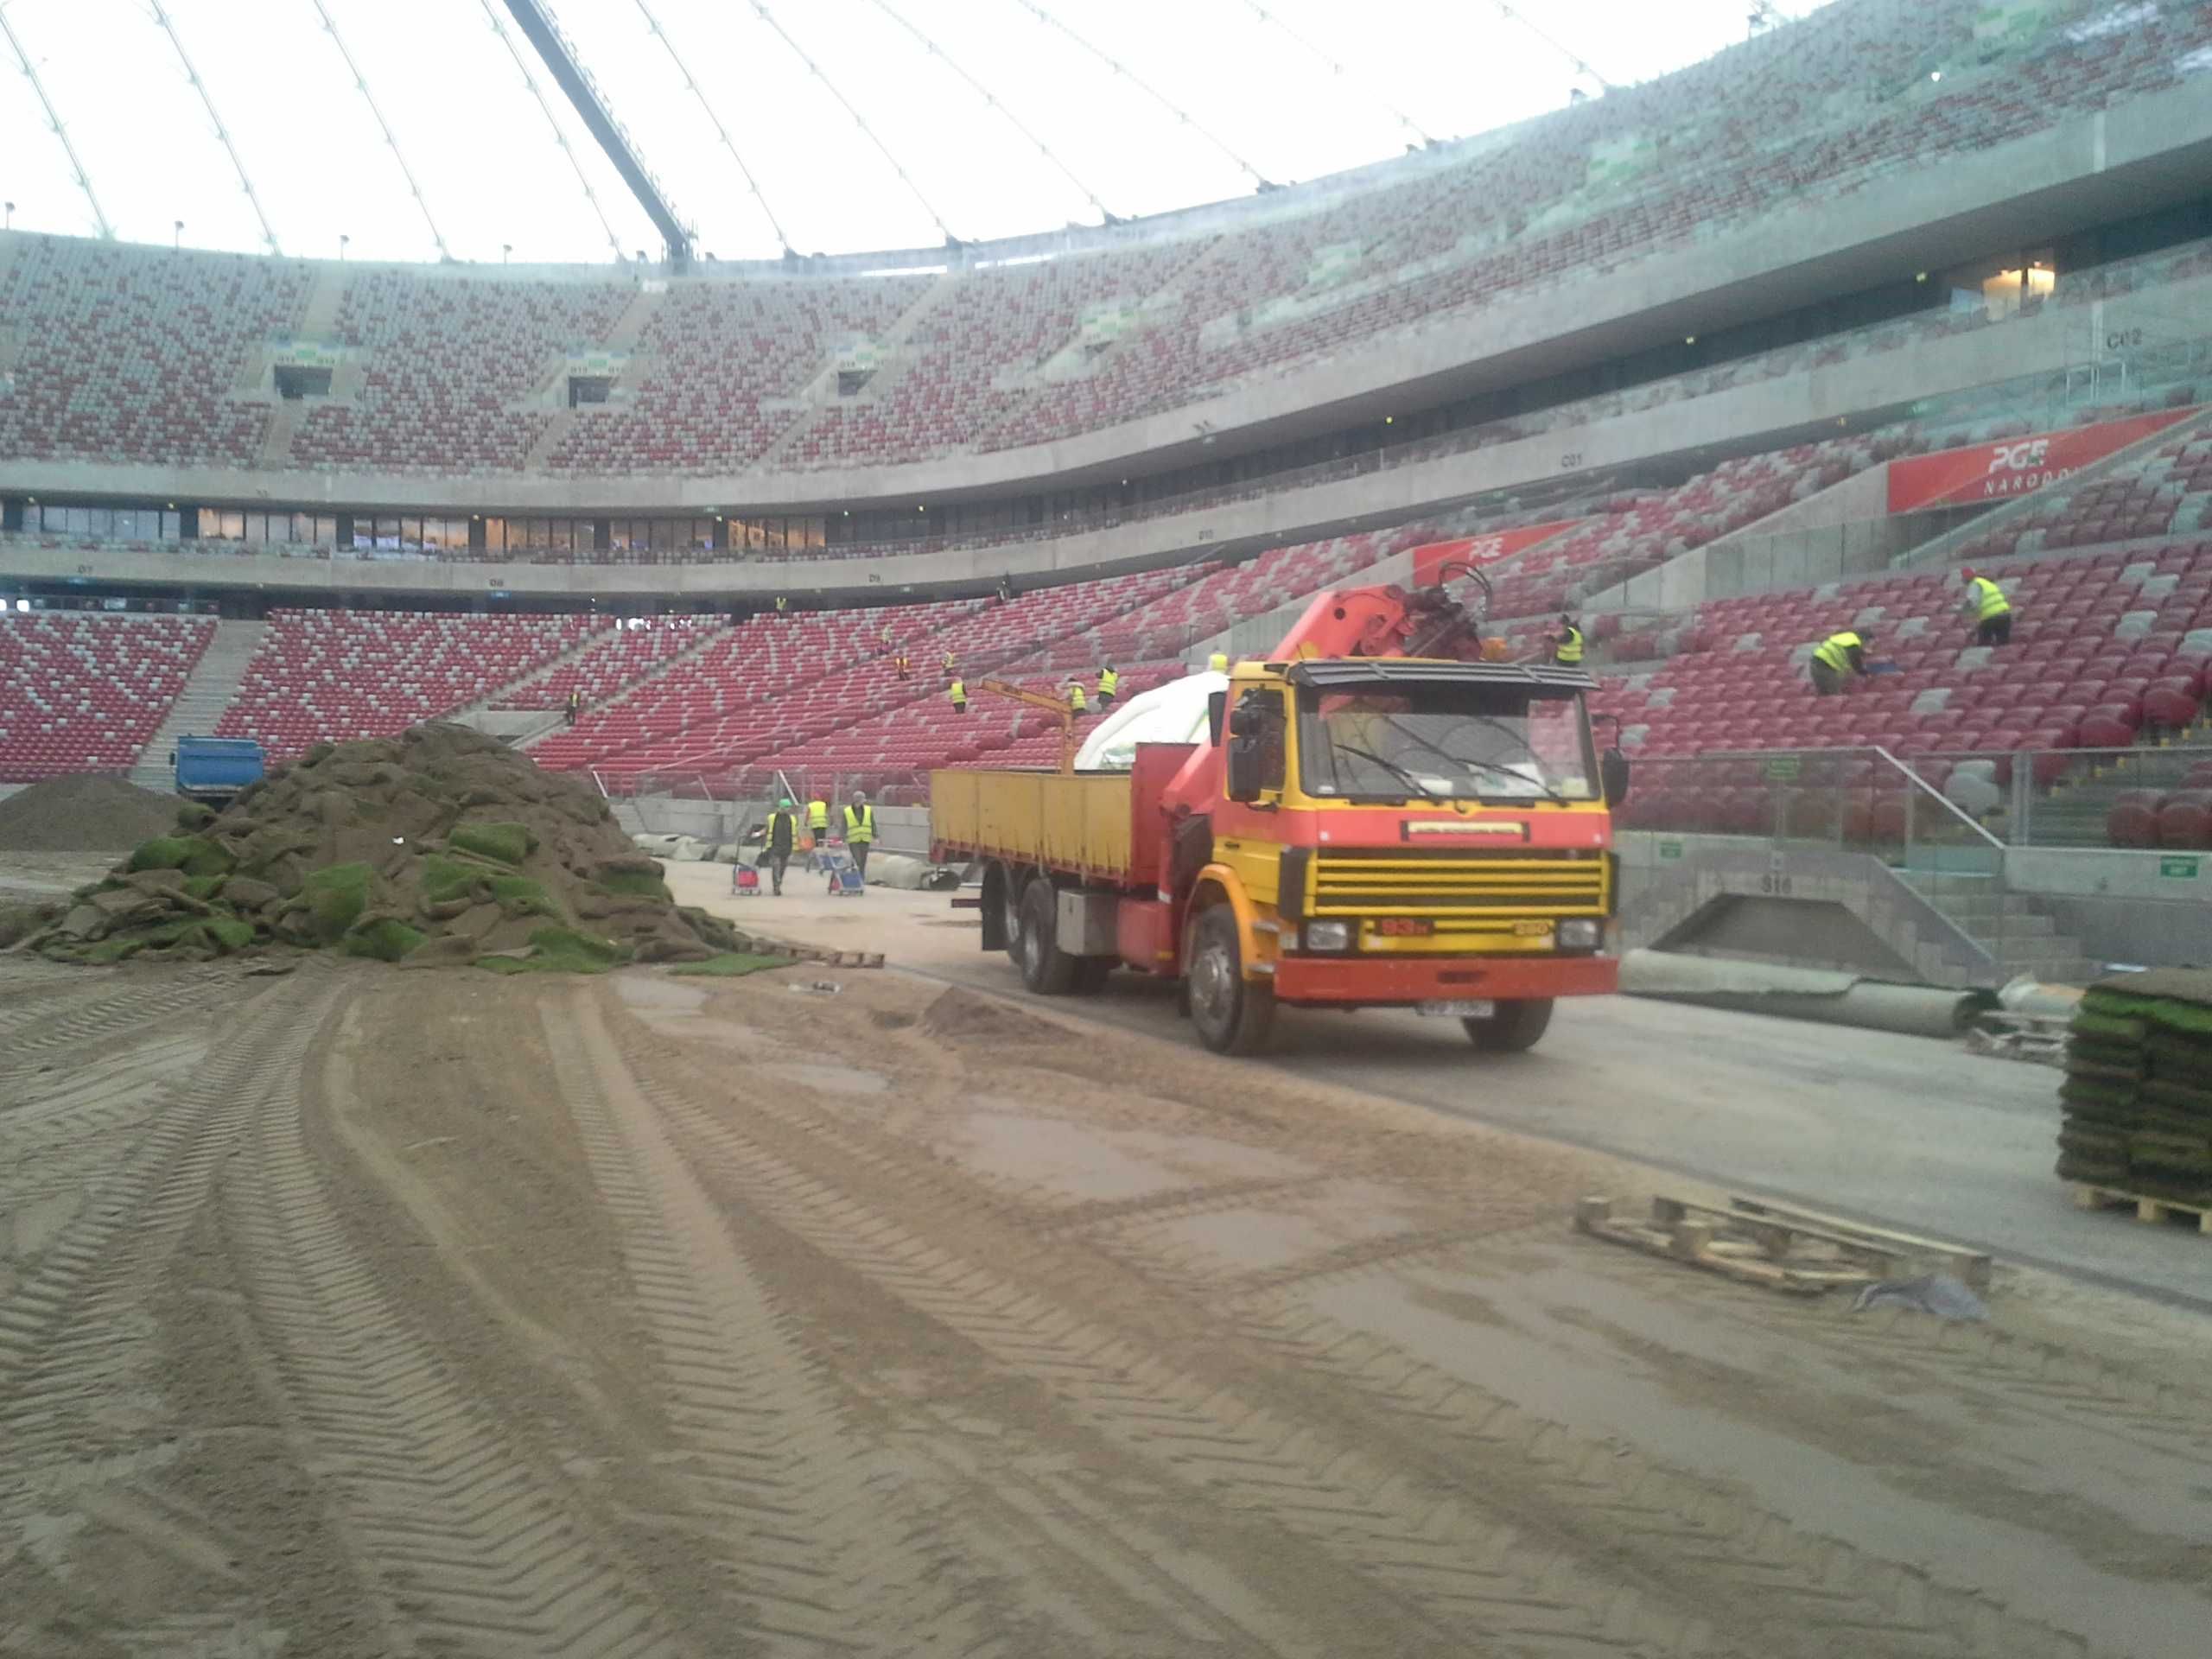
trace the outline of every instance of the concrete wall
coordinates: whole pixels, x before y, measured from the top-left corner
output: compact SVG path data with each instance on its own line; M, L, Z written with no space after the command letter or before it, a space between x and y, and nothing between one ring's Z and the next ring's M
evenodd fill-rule
M2011 849L2006 856L2006 879L2014 890L2036 894L2052 912L2063 931L2078 937L2092 959L2163 966L2212 966L2212 855L2119 849Z
M1747 839L1626 831L1615 836L1620 867L1618 932L1623 949L1648 945L1729 955L1739 950L1754 959L1844 969L1904 981L1955 987L1993 984L2002 978L1977 945L1878 860L1865 854L1824 849L1778 849Z
M2212 103L2196 82L2063 122L2036 134L1840 195L1819 195L1701 242L1496 306L1465 308L1357 349L1116 428L991 454L964 454L906 466L704 478L513 475L436 479L331 470L278 473L11 461L0 462L0 491L402 508L548 513L776 512L1023 491L1209 458L1227 435L1246 448L1423 403L1513 384L1894 278L1899 270L1937 267L2028 239L2043 240L2109 218L2116 200L2138 212L2201 193L2212 152ZM2061 361L2030 349L2024 329L1983 330L1986 382ZM1890 394L1866 404L1805 407L1800 418L1816 419L1897 401L1910 364L1889 365ZM2097 307L2081 307L2083 344L2107 325ZM824 579L810 569L779 580L813 587Z

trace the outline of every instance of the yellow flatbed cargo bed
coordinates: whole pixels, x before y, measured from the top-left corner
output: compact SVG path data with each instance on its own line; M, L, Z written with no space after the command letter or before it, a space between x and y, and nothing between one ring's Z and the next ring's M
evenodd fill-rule
M1135 864L1141 854L1133 836L1135 777L1129 772L1058 772L1020 770L944 769L931 776L931 839L937 857L970 856L1064 871L1101 884L1131 885L1141 878Z

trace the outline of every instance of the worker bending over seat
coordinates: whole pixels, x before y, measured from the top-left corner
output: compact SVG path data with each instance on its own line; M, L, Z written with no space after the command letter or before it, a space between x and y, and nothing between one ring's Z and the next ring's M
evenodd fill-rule
M1976 621L1975 645L1994 647L2010 643L2012 606L1999 584L1969 568L1962 571L1965 590L1960 609L1972 613Z
M1815 648L1808 668L1815 694L1824 696L1841 693L1853 680L1869 672L1863 652L1874 638L1873 633L1846 630L1834 633Z

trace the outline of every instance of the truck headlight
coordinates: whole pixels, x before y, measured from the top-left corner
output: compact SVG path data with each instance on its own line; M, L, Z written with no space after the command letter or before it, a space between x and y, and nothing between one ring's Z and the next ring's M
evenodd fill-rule
M1348 950L1351 943L1351 925L1344 921L1318 921L1307 924L1304 931L1304 948L1315 951L1338 951Z
M1554 936L1556 947L1564 950L1595 950L1601 944L1603 936L1602 923L1596 918L1576 918L1560 921L1557 925Z

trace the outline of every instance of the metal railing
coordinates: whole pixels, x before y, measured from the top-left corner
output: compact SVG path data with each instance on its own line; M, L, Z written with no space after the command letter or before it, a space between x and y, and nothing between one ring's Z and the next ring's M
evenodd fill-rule
M1914 755L1910 763L1924 776L1939 783L1946 798L2011 847L2114 849L2177 854L2212 853L2212 843L2196 812L2212 814L2212 743L2180 743L2171 746L1957 751Z
M1839 850L1871 855L1937 914L1956 950L1999 977L2033 950L2035 938L2050 935L2050 925L2012 893L2006 878L2005 841L1904 761L1880 747L1638 758L1630 794L1619 819L1623 829L1738 837L1775 852Z
M1746 836L1783 846L1814 846L1871 853L1897 867L1916 869L1966 868L1981 872L2001 867L2005 842L1903 760L1880 747L1707 753L1693 756L1637 758L1633 789L1623 812L1623 828Z

